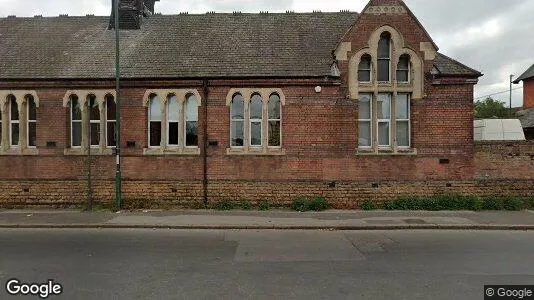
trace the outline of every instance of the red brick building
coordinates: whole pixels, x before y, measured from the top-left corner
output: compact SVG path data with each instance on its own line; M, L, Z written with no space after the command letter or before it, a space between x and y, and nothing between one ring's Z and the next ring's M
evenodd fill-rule
M475 179L473 132L473 88L482 74L442 54L425 29L401 0L371 0L361 13L247 13L191 15L150 15L154 0L141 10L135 6L121 5L121 16L134 12L120 24L128 29L121 31L122 72L121 103L122 120L121 143L125 198L146 201L165 201L188 206L228 199L267 200L284 204L300 195L323 195L340 207L353 207L365 199L381 200L402 193L433 193L454 183ZM112 201L116 159L112 154L115 143L114 30L108 30L109 17L59 17L0 18L0 103L2 120L0 160L0 201L18 203L78 203L85 199L86 155L90 144L95 197L98 201Z
M524 129L526 138L530 140L534 140L534 65L533 65L528 69L520 76L514 81L514 84L518 84L523 81L523 110L517 113L517 116L520 120Z

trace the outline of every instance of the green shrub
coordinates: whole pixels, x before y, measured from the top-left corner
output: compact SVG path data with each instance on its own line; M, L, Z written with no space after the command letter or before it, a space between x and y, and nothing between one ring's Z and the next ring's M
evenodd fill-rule
M258 203L258 207L260 211L266 211L270 210L270 206L268 202L266 201L261 201Z
M396 210L396 206L394 201L386 201L383 206L385 210L390 210L388 211Z
M372 201L368 200L367 200L363 202L360 207L362 211L363 210L367 211L376 210L377 208L377 207Z
M534 198L530 198L527 202L527 208L533 210L534 210Z
M492 197L487 197L483 198L483 203L484 201L483 208L485 210L503 210L504 208L504 204L502 200L496 197L490 196Z
M241 200L239 204L240 209L245 210L252 210L253 208L253 206L251 202L247 200Z
M502 199L503 203L504 209L510 211L519 211L525 208L525 205L523 200L519 198L515 197L506 197Z
M291 209L295 211L303 212L310 211L322 211L327 210L330 206L328 202L324 198L320 197L300 197L295 200L294 200L290 206Z
M216 204L215 208L218 210L223 211L228 211L234 209L235 207L234 203L231 203L233 202L226 200L224 200Z

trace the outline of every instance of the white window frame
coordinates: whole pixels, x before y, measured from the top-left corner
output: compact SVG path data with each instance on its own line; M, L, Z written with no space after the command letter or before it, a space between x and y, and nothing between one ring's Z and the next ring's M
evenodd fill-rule
M89 120L89 129L88 127L89 133L89 138L88 142L90 146L90 148L95 149L100 148L101 140L101 134L102 130L101 125L100 119L101 121L101 115L102 111L101 111L99 106L99 102L96 95L88 94L86 103L87 109L87 116ZM97 120L92 120L91 117L91 101L90 97L94 95L94 102L95 100L97 106L99 119ZM92 124L97 124L99 129L98 136L98 142L100 142L96 145L92 144L91 136L92 138L91 130ZM107 136L106 138L106 144L107 142Z
M183 144L185 148L194 149L195 149L199 147L198 142L200 141L197 141L197 146L188 146L187 143L187 122L196 122L197 124L197 140L198 140L199 117L198 110L198 99L196 99L196 95L192 94L186 94L183 103L182 108L181 106L182 113L181 115L184 121L182 122L183 124L182 128L183 134ZM191 99L193 107L196 107L197 116L196 121L188 121L187 110L188 101L191 97L195 97Z
M27 143L27 147L30 148L34 149L37 148L37 145L33 146L30 145L30 124L35 124L36 129L37 127L37 120L31 120L30 117L30 101L33 101L36 106L35 99L32 97L28 97L26 100L26 107L27 123L26 134L27 140L26 138Z
M161 107L163 104L161 100L159 99L159 95L155 94L155 97L153 97L149 96L148 107L148 148L154 149L157 148L161 148L161 141L163 132L162 128L164 120L163 120L165 116L164 117L161 111ZM150 123L154 121L155 122L160 122L160 145L154 146L151 145L151 125ZM156 100L160 102L160 119L158 120L152 120L151 117L152 101L156 101Z
M20 148L20 147L21 139L20 141L21 129L20 123L21 115L21 111L20 106L17 101L16 97L13 95L12 97L8 97L9 99L8 107L9 115L9 146L12 148ZM13 126L14 124L18 124L18 132L19 136L18 139L18 144L17 145L13 145ZM17 102L18 120L13 120L12 117L12 104L13 100L16 104Z
M76 94L76 101L79 103L80 107L82 120L73 120L73 113L72 115L73 109L73 101L72 97L69 101L70 101L70 107L69 105L70 111L70 122L71 120L70 129L70 134L71 148L80 149L81 149L83 142L83 110L81 106L79 97ZM81 137L80 142L80 146L74 146L73 141L73 127L74 129L73 123L80 123L80 128L81 130L80 135Z
M370 97L370 101L369 106L370 106L369 115L369 119L361 119L360 116L360 109L358 112L358 127L360 122L368 122L370 126L370 133L369 131L370 137L370 145L368 146L360 146L359 139L359 127L358 130L358 140L357 145L358 143L358 148L363 149L371 149L373 146L373 130L375 127L373 123L373 114L374 110L373 109L374 95L371 93L362 93L358 96L360 100L362 96L368 96ZM358 104L361 102L359 99Z
M249 104L248 114L249 120L249 130L248 134L249 138L248 141L248 145L249 147L254 149L263 148L264 144L263 145L264 131L263 125L264 107L264 102L262 96L258 93L254 93L251 97ZM261 105L261 118L257 119L252 119L251 116L252 111L251 109L253 98L258 95ZM254 123L259 123L260 127L260 145L252 145L252 124Z
M282 147L282 104L281 97L278 93L274 92L269 95L269 98L267 102L267 133L266 131L267 139L267 147L273 149L281 149ZM280 123L279 130L279 146L270 146L269 143L270 139L269 132L270 121L275 121ZM269 104L273 95L277 95L279 99L279 117L278 119L272 118L271 117L269 113Z
M234 122L242 122L243 139L245 139L246 134L245 129L245 122L247 110L246 108L247 106L247 102L244 97L243 94L237 92L232 95L232 100L230 103L230 147L234 149L244 149L246 144L245 140L243 140L243 145L241 146L234 146L233 144L232 127ZM241 95L243 102L243 118L241 119L233 118L232 112L232 108L233 102L235 98L237 95Z
M408 119L400 119L397 117L398 105L396 105L395 117L395 121L398 129L398 123L401 122L407 122L408 124L408 146L402 146L396 145L400 149L410 149L412 144L411 141L411 93L399 93L398 92L397 97L395 100L398 104L399 95L407 95L407 99ZM397 132L395 132L395 139L398 140L397 137Z
M379 56L380 43L381 37L380 38L377 51L377 81L380 83L391 83L392 75L392 36L390 32L384 31L381 35L381 36L385 33L389 34L389 56L388 58L382 57ZM379 77L380 67L379 61L385 61L387 60L388 62L388 70L389 76L387 81L381 81Z
M173 94L169 94L168 96L167 94L167 100L165 104L166 116L165 114L166 120L166 146L171 148L175 148L179 147L180 143L180 134L181 128L180 128L182 123L180 119L182 114L183 110L180 104L180 102L177 96ZM178 134L177 143L175 144L170 144L170 124L173 123L178 123ZM178 110L177 114L179 118L175 120L170 118L170 103L173 98L176 102Z
M111 99L115 104L115 109L118 109L116 102L115 97L111 95L106 95L104 99L104 109L102 113L105 114L105 121L106 119L105 126L106 124L104 131L105 140L105 144L106 148L113 149L117 147L115 146L111 146L109 145L108 136L108 125L109 123L113 123L115 124L114 129L115 129L114 136L117 128L117 123L116 116L115 114L114 119L108 119L108 100L109 96ZM115 135L115 139L117 138Z
M363 84L370 83L373 81L373 70L372 66L373 62L372 57L370 54L363 54L360 59L360 61L358 64L358 68L357 72L358 76L358 82ZM360 69L360 65L364 57L368 57L369 59L369 69ZM359 75L360 71L368 71L369 73L369 81L361 81Z
M397 67L395 73L397 82L402 84L406 84L410 83L411 79L411 60L410 56L406 54L401 54L403 55L399 56L399 62L397 63ZM406 56L408 59L408 64L407 69L399 69L399 67L400 59L404 56ZM407 72L407 77L406 75L407 80L406 81L402 81L398 80L398 71Z
M391 149L392 147L392 127L393 109L393 97L392 93L379 93L376 100L377 105L376 116L376 135L377 147L380 149ZM378 106L380 95L388 95L389 97L389 109L390 115L388 119L380 119L378 116ZM380 124L382 123L386 123L389 125L388 128L388 145L380 145Z

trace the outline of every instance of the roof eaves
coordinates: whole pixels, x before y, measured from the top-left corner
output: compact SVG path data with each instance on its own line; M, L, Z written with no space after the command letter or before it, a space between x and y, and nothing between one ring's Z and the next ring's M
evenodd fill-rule
M469 67L462 63L448 56L441 53L438 53L438 55L440 55L467 69L473 73L474 74L470 74L474 77L480 77L484 75L483 73L470 67ZM450 74L442 73L442 75L456 75L465 76L467 75L454 74ZM439 71L439 68L438 69Z
M512 82L515 84L519 84L520 82L521 81L532 78L534 78L534 64L528 69L520 76L514 81Z

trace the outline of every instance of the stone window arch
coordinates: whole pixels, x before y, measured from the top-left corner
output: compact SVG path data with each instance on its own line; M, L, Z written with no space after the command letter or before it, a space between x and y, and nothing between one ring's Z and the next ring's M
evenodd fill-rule
M227 93L226 103L229 108L230 125L229 132L230 140L227 154L232 155L282 155L286 153L282 147L282 108L285 104L285 96L282 90L277 88L240 88L236 89L232 89Z
M37 109L39 106L39 97L35 91L15 90L10 90L4 91L0 90L0 155L38 155L37 144Z
M402 54L399 58L396 70L396 77L397 83L408 83L410 82L411 64L411 60L410 55L406 54Z
M200 95L197 90L191 89L174 89L172 90L147 90L143 99L143 105L147 107L148 125L148 147L143 150L145 155L200 155L198 132L199 108L202 105Z

